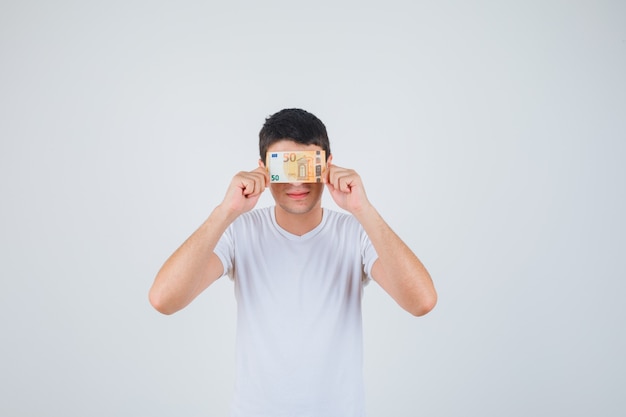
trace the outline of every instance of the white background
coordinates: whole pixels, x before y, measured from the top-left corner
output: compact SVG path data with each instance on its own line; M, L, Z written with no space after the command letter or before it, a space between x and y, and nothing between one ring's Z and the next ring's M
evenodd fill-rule
M416 319L400 309L375 283L367 287L364 300L365 362L369 416L622 416L626 413L625 254L626 246L626 3L619 1L389 1L381 2L53 1L4 0L0 5L0 416L226 416L233 387L235 305L231 281L221 279L186 309L172 316L162 316L149 307L146 294L159 267L221 200L233 174L256 167L258 132L266 116L286 107L300 107L315 113L328 127L335 164L355 168L362 176L371 201L428 267L439 291L439 304L429 315ZM273 203L267 192L260 205ZM325 194L324 206L334 207Z

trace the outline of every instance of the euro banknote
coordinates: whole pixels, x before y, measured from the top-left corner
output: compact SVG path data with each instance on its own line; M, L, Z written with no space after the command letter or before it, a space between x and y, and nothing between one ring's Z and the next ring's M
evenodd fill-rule
M325 151L321 150L315 150L311 151L289 151L267 152L266 159L266 166L269 172L270 182L275 183L287 183L294 182L313 183L322 181L322 174L326 167Z

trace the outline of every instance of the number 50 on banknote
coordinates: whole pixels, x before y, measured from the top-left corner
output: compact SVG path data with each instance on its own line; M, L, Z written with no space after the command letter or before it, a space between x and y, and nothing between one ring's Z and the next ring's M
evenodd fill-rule
M266 159L266 165L268 169L271 183L282 183L297 182L310 183L321 182L322 174L326 166L325 150L314 150L312 151L289 151L267 152Z

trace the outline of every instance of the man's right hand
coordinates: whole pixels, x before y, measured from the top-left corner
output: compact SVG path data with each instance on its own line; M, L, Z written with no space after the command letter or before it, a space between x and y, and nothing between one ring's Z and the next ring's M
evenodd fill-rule
M254 208L260 196L270 183L269 175L267 171L264 167L260 167L252 171L246 172L244 171L240 172L233 177L221 206L228 211L231 215L238 216Z

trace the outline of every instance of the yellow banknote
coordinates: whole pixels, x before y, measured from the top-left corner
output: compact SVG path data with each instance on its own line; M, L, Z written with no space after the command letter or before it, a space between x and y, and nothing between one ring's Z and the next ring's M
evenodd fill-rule
M322 181L322 174L326 167L325 151L321 150L313 151L291 151L267 152L266 159L266 166L268 169L270 177L270 182L277 183L287 183L294 182L313 183Z

